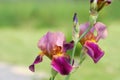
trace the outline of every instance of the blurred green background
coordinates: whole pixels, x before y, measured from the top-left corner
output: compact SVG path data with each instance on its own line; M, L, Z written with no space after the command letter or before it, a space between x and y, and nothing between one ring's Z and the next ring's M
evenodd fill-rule
M64 32L67 38L67 42L71 40L72 30L72 26L73 24L72 19L74 12L78 12L79 22L84 24L87 20L88 22L89 14L89 1L87 0L33 0L0 0L0 62L6 62L18 65L23 65L27 67L31 64L36 56L40 51L37 47L37 43L40 38L48 31L60 31ZM119 38L120 39L119 35L120 33L120 9L119 11L120 5L120 0L113 0L111 5L106 7L100 12L98 20L106 24L108 29L109 34L107 38L105 40L101 40L99 43L101 47L105 52L105 56L102 58L98 64L94 64L92 60L88 57L80 68L72 75L70 80L120 80L120 56L119 52L120 44ZM45 56L43 63L40 64L36 66L36 68L38 72L42 70L50 74L50 60L48 60ZM63 76L62 78L59 74L56 78L56 80L62 80Z

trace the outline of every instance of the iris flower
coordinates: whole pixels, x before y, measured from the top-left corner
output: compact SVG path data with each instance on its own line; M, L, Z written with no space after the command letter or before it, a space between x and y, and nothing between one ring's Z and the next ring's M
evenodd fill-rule
M63 75L68 75L71 71L72 70L72 66L70 64L70 57L67 53L66 55L67 50L71 49L73 48L73 44L74 44L72 40L70 43L66 43L65 37L63 33L59 32L54 33L50 32L49 32L41 38L38 43L38 47L41 51L41 52L36 58L33 63L29 66L29 69L34 72L35 71L35 67L34 66L39 63L42 62L43 58L44 55L48 57L51 61L51 65L53 69Z
M97 24L94 24L93 28L80 40L80 43L85 47L87 51L86 51L88 55L92 58L95 63L97 63L101 58L104 54L104 52L99 46L97 43L99 40L105 38L107 36L107 32L106 27L103 23L99 22L95 23ZM86 32L86 30L90 25L91 24L88 23L80 25L80 31L79 35L81 36L82 35L85 30ZM95 35L95 30L97 32Z

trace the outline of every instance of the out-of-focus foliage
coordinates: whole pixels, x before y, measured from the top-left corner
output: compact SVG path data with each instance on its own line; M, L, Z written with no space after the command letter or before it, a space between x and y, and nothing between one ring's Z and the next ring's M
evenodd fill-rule
M80 22L84 22L88 20L89 10L89 1L75 0L41 0L33 0L35 1L29 0L1 0L0 3L0 27L12 27L14 28L18 27L22 27L23 25L30 24L32 28L38 28L36 29L43 27L57 27L63 25L63 24L66 25L70 26L72 23L72 17L75 11L76 12L80 15L79 16ZM120 11L118 6L120 5L119 0L114 0L112 4L110 5L113 7L107 7L101 12L99 20L100 19L101 19L106 22L109 20L109 21L113 21L113 19L115 20L119 20L119 17ZM27 25L26 27L28 27Z

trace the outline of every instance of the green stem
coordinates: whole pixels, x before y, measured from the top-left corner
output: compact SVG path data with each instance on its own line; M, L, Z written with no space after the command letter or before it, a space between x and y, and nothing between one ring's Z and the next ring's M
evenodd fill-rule
M74 58L74 57L77 44L77 42L75 42L75 44L73 48L71 59L71 60L70 64L71 62L71 66Z
M78 42L87 34L96 22L97 18L97 15L90 15L90 17L89 22L90 20L90 25L87 29L79 38L75 43L73 49L70 63L72 66L73 59L74 61L75 52ZM65 80L69 80L70 76L69 74L65 79ZM84 59L79 63L80 65L84 60Z
M88 26L88 28L80 37L77 42L77 43L89 32L92 27L91 25L89 28Z
M75 41L75 44L73 48L71 59L70 64L72 65L74 57L77 44ZM69 80L70 78L70 74L66 76L65 79L65 80Z
M71 65L74 58L76 47L78 42L87 34L96 22L97 18L97 14L94 15L90 14L89 21L90 21L90 25L87 29L79 38L75 43L75 44L73 48L71 59Z
M91 25L80 37L75 43L74 47L73 48L71 59L70 64L71 62L71 66L73 61L74 60L75 52L77 45L77 44L81 39L82 38L88 33L91 28ZM69 74L65 79L65 80L69 80L70 76Z
M90 25L87 30L83 33L75 43L74 47L73 48L71 59L70 64L71 62L71 66L74 59L75 53L75 52L77 45L78 42L87 34L96 22L97 18L97 14L96 16L90 15ZM65 79L65 80L69 80L70 76L69 74ZM84 60L84 59L79 63L80 65Z

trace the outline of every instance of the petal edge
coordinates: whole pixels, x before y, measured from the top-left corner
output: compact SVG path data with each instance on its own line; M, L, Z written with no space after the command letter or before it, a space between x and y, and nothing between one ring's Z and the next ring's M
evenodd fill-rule
M104 50L103 52L95 42L87 41L84 46L87 48L87 54L93 59L94 63L97 63L101 58L101 56L102 58L104 54Z
M54 57L51 64L53 69L57 71L58 72L63 75L67 75L71 72L72 68L72 67L69 62L69 61L66 57L62 56L56 58L55 59Z

